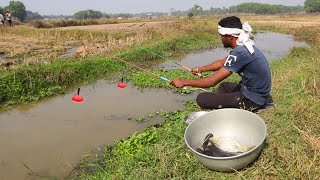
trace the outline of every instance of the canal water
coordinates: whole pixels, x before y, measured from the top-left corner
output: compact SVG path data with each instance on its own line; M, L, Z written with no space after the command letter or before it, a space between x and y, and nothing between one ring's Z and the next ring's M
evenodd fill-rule
M264 54L269 61L278 60L285 57L290 51L294 47L308 47L307 43L300 41L295 41L293 36L285 34L270 32L261 32L254 35L255 37L255 44ZM180 56L170 57L170 59L175 61L178 63L191 68L196 67L203 66L224 58L230 54L231 48L225 48L221 45L222 46L209 50L196 52ZM169 62L164 62L154 67L159 67L169 69L176 68L180 67Z
M149 121L141 123L134 120L128 120L129 117L147 116L148 114L163 110L173 110L183 108L185 100L195 100L196 94L184 96L179 94L175 94L170 91L161 89L145 89L142 91L128 84L128 87L124 89L118 89L117 84L109 84L104 81L97 81L99 82L81 88L81 94L85 100L81 103L74 103L71 99L76 92L69 93L65 95L47 99L36 103L19 106L12 110L0 114L0 179L23 179L29 177L30 170L41 176L45 176L62 178L68 175L74 166L81 160L83 155L91 151L97 150L102 145L113 144L114 140L127 137L134 132L138 132L151 125L163 121L160 117L155 117ZM269 60L273 60L280 59L286 55L293 46L307 46L302 42L298 42L294 41L292 36L283 34L266 32L256 34L256 44L266 55ZM196 67L210 63L217 59L221 59L229 53L230 49L218 48L215 49L187 54L188 55L172 58L176 61L191 67ZM171 64L164 62L159 66L171 66Z

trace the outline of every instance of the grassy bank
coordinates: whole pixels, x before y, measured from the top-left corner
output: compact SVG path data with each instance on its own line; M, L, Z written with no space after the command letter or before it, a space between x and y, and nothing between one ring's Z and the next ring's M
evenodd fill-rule
M115 76L120 72L124 72L133 68L114 60L102 54L101 56L82 59L77 58L65 60L66 59L58 59L53 61L49 64L43 64L23 65L3 71L1 71L0 80L0 104L2 107L23 102L37 100L43 97L65 92L68 87L77 86L90 82L103 77L110 79ZM166 55L171 55L184 52L211 47L218 43L217 38L213 35L206 32L192 32L190 33L182 33L176 36L170 36L154 42L150 42L134 48L129 48L125 51L118 52L114 51L117 56L129 61L145 67L151 64L158 57L152 56L141 49L142 46L152 51L159 52Z
M243 170L233 173L222 173L208 170L198 163L186 146L183 139L184 131L186 127L181 120L184 116L193 111L200 110L194 103L188 103L185 110L171 112L166 122L161 128L149 128L145 132L132 135L129 139L118 142L114 148L106 148L102 157L92 164L84 163L80 165L85 172L81 174L80 178L85 179L196 179L278 179L320 179L320 143L319 139L320 129L319 121L320 113L320 93L319 89L320 83L320 56L318 43L319 29L314 29L277 29L277 31L285 31L294 34L299 38L307 40L311 43L312 48L294 48L290 54L280 61L275 61L271 63L272 76L273 80L272 94L275 102L275 107L259 114L266 122L268 129L268 138L266 146L258 160ZM143 84L138 78L143 78L141 74L135 74L127 77L140 85L148 87L152 86L149 81L144 79ZM156 71L158 73L162 73L169 77L173 77L183 72L175 70L170 72ZM164 84L159 83L161 87L169 87ZM305 37L301 32L311 35Z

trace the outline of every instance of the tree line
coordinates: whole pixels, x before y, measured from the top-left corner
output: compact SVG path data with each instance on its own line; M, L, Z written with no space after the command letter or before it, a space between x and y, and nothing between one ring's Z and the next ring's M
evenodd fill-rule
M0 7L0 13L4 15L6 11L12 12L17 19L22 22L27 22L38 19L51 18L55 18L59 17L63 18L84 19L95 19L115 17L121 17L125 18L146 16L146 14L151 14L154 16L165 16L169 15L178 16L188 16L190 17L202 15L218 14L227 13L246 13L265 14L288 13L304 12L311 13L316 13L320 12L320 0L305 0L304 6L292 6L276 5L256 3L244 3L234 6L219 8L212 8L212 7L208 10L203 10L202 6L196 5L186 11L176 11L172 8L170 9L170 13L160 13L160 12L132 14L126 13L114 14L110 14L102 13L101 11L91 10L90 9L86 10L79 11L72 15L68 16L60 15L62 16L42 16L38 13L27 10L25 6L22 2L18 1L10 1L8 6L3 7L5 8Z
M245 3L238 5L229 7L228 12L232 13L235 12L247 13L264 14L268 14L287 13L292 13L301 12L305 9L304 8L303 6L292 6L274 5L267 4L253 3Z

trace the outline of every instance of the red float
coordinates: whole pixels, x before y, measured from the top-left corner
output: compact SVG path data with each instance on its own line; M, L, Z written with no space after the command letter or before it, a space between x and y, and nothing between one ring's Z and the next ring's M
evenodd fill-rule
M122 80L118 85L118 88L126 88L126 85L123 81L123 77Z
M80 88L78 88L78 93L72 97L72 100L75 102L80 103L78 102L83 102L84 99L83 98L80 94Z

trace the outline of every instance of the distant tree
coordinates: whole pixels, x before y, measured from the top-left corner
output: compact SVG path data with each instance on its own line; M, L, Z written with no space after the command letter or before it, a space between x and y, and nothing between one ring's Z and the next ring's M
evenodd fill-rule
M190 12L194 15L192 16L198 16L202 14L203 10L203 8L202 7L198 5L194 5L189 11ZM189 13L188 16L189 18Z
M108 14L104 13L102 17L105 18L110 18L112 17Z
M187 14L187 12L185 11L174 11L173 13L172 11L172 16L186 16Z
M248 13L265 14L275 14L275 13L280 10L276 10L279 9L277 6L269 5L269 4L251 3L243 3L236 6L231 6L229 9L230 12L243 12Z
M4 10L1 6L0 8L0 13L3 14L4 14Z
M302 12L304 11L304 6L287 6L279 5L281 10L281 12L285 13L289 13Z
M132 17L132 14L126 13L121 13L116 16L117 17L128 18Z
M175 10L174 8L170 8L169 10L169 14L168 14L170 17Z
M228 10L228 11L232 13L237 12L251 13L262 14L271 14L292 12L296 12L303 11L302 7L300 6L292 6L274 5L257 3L244 3L234 6L230 6Z
M82 10L84 11L80 11L74 14L74 18L77 19L99 19L103 16L102 12L98 11L90 10Z
M13 16L17 17L21 22L24 22L26 18L27 14L25 5L22 2L18 1L10 1L8 6L4 7L5 11L9 11L13 13Z
M43 15L43 18L46 19L52 19L53 21L53 19L57 20L58 19L59 20L64 19L68 20L66 19L72 19L75 17L72 15Z
M188 16L189 19L191 19L194 15L192 11L188 12L187 16Z
M221 14L226 12L226 10L221 8L214 8L212 6L209 10L205 10L202 12L206 15L215 14Z
M26 13L27 11L27 16L25 20L25 22L29 22L35 20L44 19L39 13L30 11L27 10Z
M311 13L316 12L320 12L320 0L305 0L304 6L305 4L304 8L306 12L310 12Z

